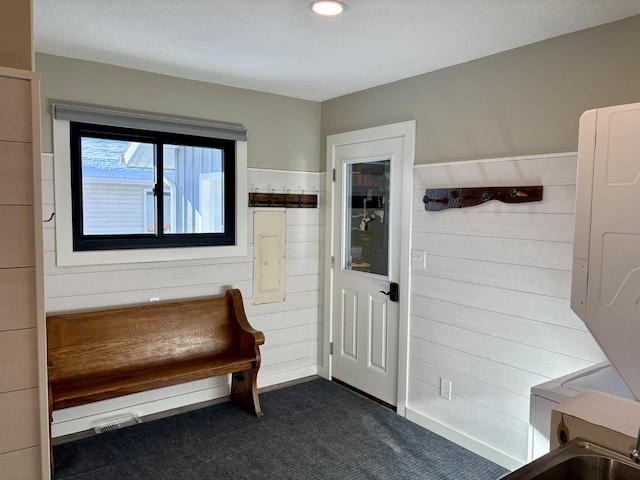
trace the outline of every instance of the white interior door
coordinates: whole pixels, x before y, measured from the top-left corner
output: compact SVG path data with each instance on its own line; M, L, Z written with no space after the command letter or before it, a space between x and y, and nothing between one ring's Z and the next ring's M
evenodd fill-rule
M409 141L410 162L413 163L413 137L409 140L404 135L361 136L359 131L350 138L348 134L341 134L339 139L330 137L330 161L334 170L332 220L330 225L333 263L330 286L331 337L333 341L333 353L331 357L331 376L392 405L397 405L399 388L399 331L407 331L401 328L401 316L407 316L408 281L403 281L402 255L404 251L408 263L408 249L403 247L402 234L406 216L403 211L403 192L410 197L411 193L405 190L407 147ZM400 295L395 299L391 293L393 283L399 285Z

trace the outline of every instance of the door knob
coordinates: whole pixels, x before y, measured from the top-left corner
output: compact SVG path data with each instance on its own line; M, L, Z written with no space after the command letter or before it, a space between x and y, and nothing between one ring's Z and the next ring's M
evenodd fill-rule
M390 285L389 292L386 292L382 290L379 292L389 296L390 301L397 302L398 302L399 298L399 288L398 283L394 282L393 281Z

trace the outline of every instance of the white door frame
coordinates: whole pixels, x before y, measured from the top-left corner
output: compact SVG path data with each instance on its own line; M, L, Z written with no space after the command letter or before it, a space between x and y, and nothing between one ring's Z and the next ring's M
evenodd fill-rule
M338 255L335 250L341 247L334 244L334 229L336 214L334 210L336 190L332 177L336 147L356 143L392 138L403 137L404 139L401 191L399 197L401 204L400 263L399 293L398 360L398 374L397 413L405 417L407 398L408 352L410 281L411 276L410 265L413 166L415 153L415 120L402 122L327 136L327 162L325 244L324 335L323 367L318 369L323 378L332 379L330 349L330 344L333 340L332 324L333 300L333 280L332 259ZM336 259L335 264L340 262Z

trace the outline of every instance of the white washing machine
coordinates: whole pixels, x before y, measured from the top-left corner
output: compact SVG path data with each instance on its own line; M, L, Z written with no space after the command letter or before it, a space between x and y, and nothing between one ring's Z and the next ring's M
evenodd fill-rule
M541 384L531 388L530 401L530 417L528 455L529 462L549 452L551 412L556 405L586 390L595 390L626 398L635 400L634 396L617 371L609 362L605 361L578 371Z

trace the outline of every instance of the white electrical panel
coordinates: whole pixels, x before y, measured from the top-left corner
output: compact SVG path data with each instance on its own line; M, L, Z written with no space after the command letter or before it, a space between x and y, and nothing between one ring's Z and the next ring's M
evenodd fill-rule
M254 304L272 303L284 301L285 297L285 216L285 212L275 212L255 211L254 216L254 279L253 298Z

